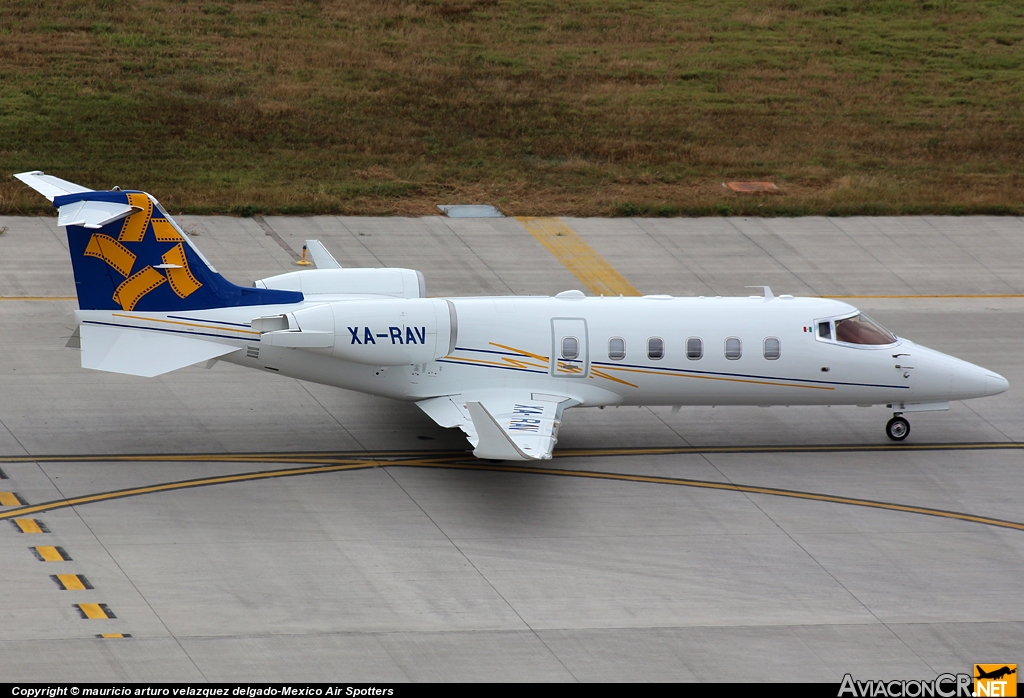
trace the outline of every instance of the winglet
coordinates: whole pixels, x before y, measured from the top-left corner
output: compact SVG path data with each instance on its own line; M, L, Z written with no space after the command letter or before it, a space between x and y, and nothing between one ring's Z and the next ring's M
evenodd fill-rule
M439 425L447 428L457 426L465 433L470 443L475 447L474 456L487 459L529 461L551 459L563 411L581 402L568 396L525 391L493 389L467 395L448 395L417 401L417 405Z
M312 257L315 265L317 269L340 269L342 267L319 240L306 240L305 245Z
M537 456L530 456L523 452L512 440L506 432L480 402L467 402L466 406L469 412L479 440L478 444L474 450L474 455L479 458L501 460L536 460Z

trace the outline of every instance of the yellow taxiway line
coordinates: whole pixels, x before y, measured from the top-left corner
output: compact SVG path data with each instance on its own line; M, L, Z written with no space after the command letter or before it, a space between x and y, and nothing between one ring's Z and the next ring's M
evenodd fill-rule
M925 507L794 490L712 481L606 472L470 462L465 462L466 454L432 456L424 454L419 458L391 461L375 458L366 458L301 467L252 472L171 482L92 494L19 507L0 513L0 520L13 519L22 526L32 519L18 518L42 512L129 497L205 486L384 467L406 467L542 475L647 484L667 485L784 497L924 515L1024 531L1024 523L965 513ZM683 452L677 449L637 449L632 455ZM591 451L586 454L624 455L625 449L610 449L603 451ZM224 453L221 460L237 459L247 463L256 454L245 454L241 458ZM190 456L194 462L209 461L205 456ZM278 459L268 454L261 457L264 462ZM73 462L75 457L63 456L61 460ZM977 448L985 445L969 444L963 448ZM136 460L153 460L153 456L144 456ZM128 461L133 457L123 456L117 460ZM1020 448L1019 444L997 446ZM184 456L173 460L185 460Z
M596 295L627 296L638 296L643 295L631 284L571 228L558 218L524 217L516 217L518 222L553 255Z

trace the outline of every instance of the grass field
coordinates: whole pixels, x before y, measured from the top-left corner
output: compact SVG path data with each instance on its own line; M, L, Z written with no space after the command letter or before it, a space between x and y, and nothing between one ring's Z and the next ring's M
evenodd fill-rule
M672 2L601 0L359 0L345 2L232 2L3 0L0 14L0 214L48 210L48 204L9 175L35 168L96 188L127 187L149 190L174 212L430 214L437 203L492 203L508 214L642 215L922 213L1024 213L1024 3L999 0L790 0L699 0ZM771 195L738 195L721 187L728 180L771 180L781 191Z

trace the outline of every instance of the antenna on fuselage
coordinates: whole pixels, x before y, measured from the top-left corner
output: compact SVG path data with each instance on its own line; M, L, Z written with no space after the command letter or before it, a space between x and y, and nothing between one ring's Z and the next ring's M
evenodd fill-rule
M774 296L769 286L746 286L746 288L758 288L763 289L764 299L766 302L772 300Z

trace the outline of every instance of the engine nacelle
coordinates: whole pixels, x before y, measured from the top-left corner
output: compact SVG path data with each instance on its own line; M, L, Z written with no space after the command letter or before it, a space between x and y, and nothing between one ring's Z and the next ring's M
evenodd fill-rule
M378 269L358 268L340 269L313 269L290 272L255 281L253 285L258 288L298 291L306 295L344 295L381 296L395 298L426 298L425 280L422 273L411 269L391 268Z
M285 315L260 318L253 321L252 326L261 332L261 342L269 345L304 349L357 363L380 366L395 366L429 362L448 355L455 349L458 327L454 304L445 299L395 299L338 301L310 307Z

